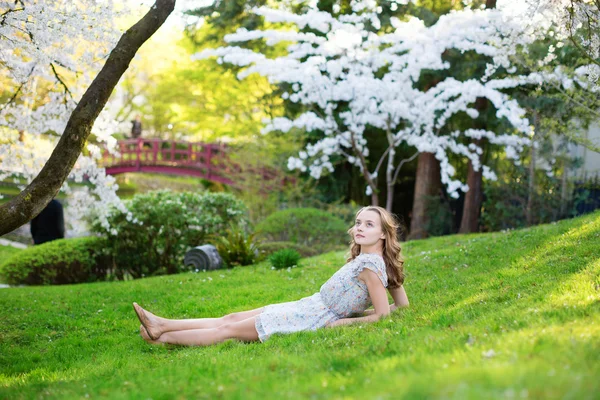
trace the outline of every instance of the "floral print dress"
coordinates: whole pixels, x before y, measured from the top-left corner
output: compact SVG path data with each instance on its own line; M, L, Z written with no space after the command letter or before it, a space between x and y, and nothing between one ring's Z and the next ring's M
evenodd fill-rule
M382 257L377 254L362 253L339 269L329 280L322 285L319 292L296 301L267 305L262 313L256 316L255 326L262 343L275 333L290 333L309 330L315 330L323 327L330 323L357 313L361 313L372 305L366 285L357 278L359 274L365 267L376 273L383 285L387 288L388 281L385 263Z

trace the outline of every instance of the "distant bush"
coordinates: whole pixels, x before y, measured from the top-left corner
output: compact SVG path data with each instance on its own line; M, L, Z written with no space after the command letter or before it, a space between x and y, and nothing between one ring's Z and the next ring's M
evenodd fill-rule
M260 260L262 255L259 250L259 245L254 234L246 232L241 224L231 224L224 234L220 235L212 235L208 239L216 248L223 261L227 267L244 266L252 264Z
M106 279L108 271L112 268L112 258L106 250L107 242L104 238L96 237L82 237L84 238L61 239L30 247L12 256L0 266L0 278L5 282L12 285L22 284L33 285L67 284L99 281Z
M205 243L211 234L223 234L229 223L237 223L247 219L247 211L243 203L230 194L222 193L195 193L185 192L177 193L166 190L161 190L137 195L125 202L134 219L128 218L126 214L113 208L108 218L111 230L107 230L97 219L92 224L92 230L101 234L107 238L109 251L114 257L117 269L136 278L153 275L179 273L185 269L183 261L186 250Z
M277 251L285 249L293 249L297 251L302 257L310 257L315 256L319 254L317 250L311 247L291 242L267 242L259 244L259 248L262 253L267 256Z
M283 249L285 250L280 250L274 253L269 256L269 261L273 267L277 269L281 269L288 268L293 266L297 266L300 256L298 252L292 249Z
M341 245L346 244L349 240L346 224L339 218L334 216L327 212L312 208L293 208L275 212L257 225L256 231L260 238L265 241L276 242L288 241L313 248L319 253L330 251Z
M424 227L430 236L442 236L455 232L454 221L454 216L449 203L445 198L438 196L422 196L421 201L425 202L426 213L428 217Z

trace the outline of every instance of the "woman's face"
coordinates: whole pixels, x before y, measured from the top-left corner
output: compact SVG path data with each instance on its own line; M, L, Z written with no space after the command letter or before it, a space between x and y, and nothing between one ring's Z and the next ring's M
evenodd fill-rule
M377 212L369 210L363 210L356 218L353 233L355 242L362 246L371 246L376 244L380 240L385 239L385 235L382 231L380 216Z

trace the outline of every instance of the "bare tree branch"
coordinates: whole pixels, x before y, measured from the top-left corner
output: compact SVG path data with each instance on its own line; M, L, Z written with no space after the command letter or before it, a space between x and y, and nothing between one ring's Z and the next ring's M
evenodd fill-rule
M407 159L402 160L397 167L394 174L392 182L396 183L397 177L401 168L404 163L410 162L416 158L419 154L418 150L414 155Z

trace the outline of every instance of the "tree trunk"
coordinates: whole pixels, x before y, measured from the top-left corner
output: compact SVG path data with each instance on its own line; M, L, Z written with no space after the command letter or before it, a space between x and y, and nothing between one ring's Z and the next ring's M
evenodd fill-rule
M560 213L559 218L565 218L567 213L568 193L568 173L567 164L566 160L563 160L563 171L561 179L561 194Z
M57 194L79 156L91 131L94 122L108 100L114 88L125 71L137 51L164 22L174 9L175 0L157 0L148 13L139 21L122 35L117 45L111 52L104 66L85 93L70 117L65 130L51 156L38 175L21 193L0 207L0 235L10 232L34 218Z
M478 231L480 213L482 204L483 194L482 169L475 171L470 160L468 161L467 181L469 189L465 194L465 197L459 233L470 233ZM477 97L475 104L475 108L481 113L485 112L489 104L487 98ZM476 140L472 140L472 143L484 150L487 143L483 138ZM475 128L480 129L487 130L487 122L479 122Z
M408 240L427 238L428 234L426 230L426 225L428 221L426 206L427 206L425 196L431 196L438 195L441 187L441 175L439 162L432 153L420 153L418 157L418 163L416 175L415 189L410 228L410 233Z
M534 137L532 138L531 151L531 156L529 168L529 174L528 197L526 209L526 217L527 225L529 226L533 225L533 204L535 192L535 171L536 159L535 136L539 134L539 114L534 110Z
M393 137L389 128L388 127L387 135L388 143L390 147L390 151L388 155L388 159L386 171L386 179L387 189L386 196L387 194L386 203L386 210L391 213L394 193L395 180L393 175L394 173L394 162L395 154L394 141Z
M467 181L469 189L465 194L465 197L459 233L470 233L478 231L480 215L483 197L482 169L475 171L470 160L468 161ZM488 101L484 98L478 97L475 103L475 107L480 113L486 110L488 106ZM496 0L486 0L486 9L491 9L496 8ZM484 149L485 140L473 140L472 143ZM487 125L485 122L477 129L487 129Z
M482 181L482 168L475 172L471 161L469 160L468 164L467 183L470 189L466 192L465 197L461 222L459 230L459 233L469 233L478 232L480 212L483 198ZM477 146L482 147L483 139L472 141Z

